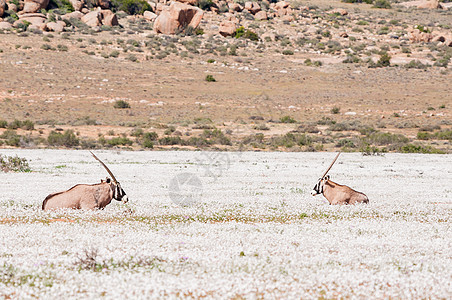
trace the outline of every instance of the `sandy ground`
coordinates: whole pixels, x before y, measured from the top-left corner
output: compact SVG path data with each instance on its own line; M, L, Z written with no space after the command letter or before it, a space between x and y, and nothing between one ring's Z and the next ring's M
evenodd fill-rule
M383 156L362 156L356 153L343 153L330 172L332 180L352 187L367 194L371 204L352 206L330 206L322 196L312 197L310 191L318 178L334 157L333 153L129 152L97 151L97 155L107 163L129 196L130 204L112 203L104 211L43 213L39 208L47 193L66 189L77 183L96 183L107 174L86 151L42 150L1 150L4 155L17 154L30 160L32 173L1 173L0 224L0 295L7 298L57 298L63 295L68 298L168 297L247 298L327 298L350 297L366 298L371 295L377 298L449 298L452 294L452 249L450 216L452 212L452 155L419 155L387 154Z

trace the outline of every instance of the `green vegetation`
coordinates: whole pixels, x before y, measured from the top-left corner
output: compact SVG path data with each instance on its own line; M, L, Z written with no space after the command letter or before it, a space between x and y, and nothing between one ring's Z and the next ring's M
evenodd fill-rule
M131 107L129 103L123 100L118 100L114 102L114 108L120 109L124 109L129 108Z
M74 11L74 9L71 3L67 0L50 0L47 8L50 9L58 9L58 10L60 14L64 14L69 13Z
M258 41L259 39L258 35L254 32L250 30L246 29L242 26L238 28L237 27L236 31L233 36L238 39L239 38L243 38L248 39L254 41Z
M205 79L205 81L210 82L216 82L216 79L212 76L214 75L207 75Z
M21 158L16 155L17 156L5 156L1 154L0 155L0 170L3 172L31 172L28 161L26 158Z
M74 130L66 130L63 134L59 132L55 131L51 131L47 139L48 144L51 146L58 146L73 147L78 146L80 142L79 140L73 131Z
M130 15L142 14L146 11L152 11L152 9L150 5L144 0L112 0L111 2L112 8L114 12L123 11L129 14Z
M296 120L290 116L284 116L280 118L280 122L283 123L296 123Z

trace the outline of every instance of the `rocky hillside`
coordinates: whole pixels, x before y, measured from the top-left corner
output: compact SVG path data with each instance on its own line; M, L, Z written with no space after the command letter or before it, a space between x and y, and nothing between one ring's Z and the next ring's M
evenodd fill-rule
M451 128L450 60L452 56L452 11L448 2L417 2L397 3L393 1L256 1L252 2L203 0L179 2L147 2L139 0L89 1L0 1L0 62L3 73L0 85L0 146L5 147L60 147L203 148L319 151L339 148L352 151L450 152Z

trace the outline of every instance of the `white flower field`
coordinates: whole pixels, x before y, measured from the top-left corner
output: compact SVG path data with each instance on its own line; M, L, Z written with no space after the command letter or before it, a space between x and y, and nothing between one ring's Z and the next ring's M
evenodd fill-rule
M96 184L108 174L87 150L1 150L1 154L28 158L32 173L0 173L0 298L12 299L163 298L214 298L253 299L346 298L451 299L452 292L452 155L388 154L381 156L363 156L359 153L342 153L330 172L331 180L363 192L369 197L370 203L351 206L332 206L321 196L312 197L310 191L334 157L335 153L299 153L161 152L95 151L96 155L107 164L120 182L130 201L126 204L114 201L103 210L42 212L42 200L50 193L65 190L78 183Z

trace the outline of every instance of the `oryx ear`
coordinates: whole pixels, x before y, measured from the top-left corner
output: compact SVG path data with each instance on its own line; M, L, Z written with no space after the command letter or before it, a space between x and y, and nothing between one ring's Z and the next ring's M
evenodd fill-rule
M106 179L106 183L110 183L111 181L111 179L107 177Z
M104 183L105 182L102 178L101 181L101 183Z

